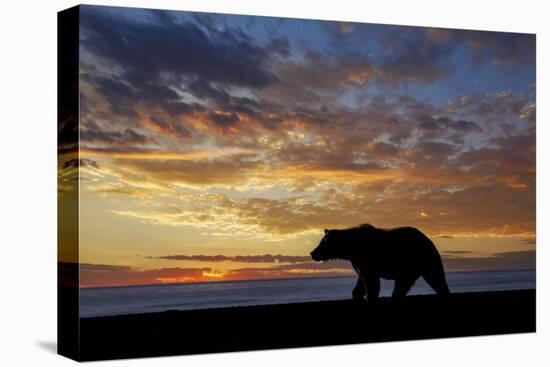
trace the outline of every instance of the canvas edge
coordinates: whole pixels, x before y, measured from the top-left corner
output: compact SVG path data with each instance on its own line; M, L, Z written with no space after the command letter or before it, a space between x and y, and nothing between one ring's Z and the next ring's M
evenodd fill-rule
M79 271L78 267L79 251L79 167L80 163L79 156L79 28L80 6L76 6L57 12L57 100L58 132L57 149L58 161L57 165L58 173L58 212L57 216L58 220L57 309L57 353L73 360L80 360L79 307Z

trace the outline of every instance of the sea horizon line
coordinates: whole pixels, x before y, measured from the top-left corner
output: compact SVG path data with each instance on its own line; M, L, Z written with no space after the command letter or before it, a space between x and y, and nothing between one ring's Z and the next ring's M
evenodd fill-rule
M96 289L121 288L149 287L168 286L197 285L211 284L232 283L252 282L273 281L305 280L344 278L353 278L357 276L351 272L349 275L338 275L316 276L285 277L273 278L245 279L212 280L204 281L171 282L163 283L149 283L139 284L117 285L95 286L78 286L79 290L92 290ZM487 269L481 270L461 270L447 271L446 274L463 273L482 273L497 272L536 271L534 268L522 268L520 269L495 269L491 270Z

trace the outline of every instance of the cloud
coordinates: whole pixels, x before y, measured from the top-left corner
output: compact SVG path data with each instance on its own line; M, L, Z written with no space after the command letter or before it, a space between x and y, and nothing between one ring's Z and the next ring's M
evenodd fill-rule
M144 199L152 199L154 195L150 192L152 191L143 188L135 187L121 183L95 183L87 186L88 191L102 195L104 197L110 197L117 196L128 197L132 197Z
M397 83L415 81L430 82L447 77L454 69L454 65L450 62L450 58L453 54L454 50L454 45L445 43L437 43L433 42L423 34L421 30L404 27L392 27L390 31L386 32L381 38L381 45L383 48L381 53L380 72L383 78L384 82Z
M432 80L445 77L454 67L449 63L459 41L445 42L449 37L415 28L389 26L382 28L357 24L358 29L368 30L378 47L374 55L348 51L345 47L333 52L321 52L311 47L294 48L286 37L274 36L262 44L239 28L227 26L222 17L200 17L182 18L173 13L135 11L134 16L117 16L117 10L94 10L87 8L83 18L83 43L86 51L82 79L110 104L112 114L124 115L140 128L150 140L156 133L176 139L185 139L189 143L205 143L214 133L219 144L254 144L267 133L276 136L294 128L303 128L311 134L337 138L343 131L361 128L364 139L371 140L384 133L390 135L389 143L404 143L415 127L410 120L421 119L417 126L424 130L424 140L436 141L440 138L451 140L442 143L463 143L465 134L481 134L485 128L471 118L445 116L433 108L424 108L424 114L407 115L400 104L375 106L372 96L368 108L351 110L337 102L349 89L360 88L375 80L392 84ZM525 120L534 120L535 110L532 101L518 95L521 104L495 100L491 105L511 108ZM90 91L83 100L83 110L87 111L86 104L94 105ZM349 148L357 152L363 148L358 144ZM106 73L102 70L115 68L117 73ZM190 58L186 50L195 50ZM480 113L488 107L479 106ZM156 52L144 52L145 47ZM384 154L381 149L371 152ZM105 112L89 112L97 115ZM286 57L293 52L294 58Z
M155 258L169 260L201 261L208 262L225 262L223 261L232 262L259 263L297 263L311 260L310 256L304 256L278 255L266 254L264 255L239 255L235 256L217 255L170 255L154 257Z
M85 147L81 150L86 154L90 156L107 157L114 159L119 159L122 161L132 160L141 161L189 161L212 160L231 156L244 157L250 156L253 152L252 151L240 148L225 147L216 149L202 150L174 151L161 150L130 146L121 146L114 148L99 148Z
M411 27L387 25L382 26L371 24L326 22L323 26L328 33L330 44L336 53L342 58L368 60L362 62L363 68L357 68L356 76L368 77L368 80L385 85L404 85L414 83L429 83L448 77L455 69L452 58L457 46L453 43L447 43L435 42L424 33L422 29ZM343 32L344 28L353 32Z
M460 133L465 134L473 132L479 133L483 132L483 129L476 122L465 120L454 120L448 117L444 116L440 117L428 116L419 116L418 118L419 122L418 125L421 129L432 132L436 132L440 133L446 130L453 130Z
M226 125L241 121L241 115L256 115L253 99L228 95L227 88L260 90L276 82L277 78L270 70L270 63L288 54L289 41L283 37L272 38L263 46L238 28L216 26L214 18L200 17L182 19L175 14L158 11L106 9L91 8L83 6L81 19L81 41L83 52L81 80L86 94L81 102L84 119L96 117L102 114L111 119L118 115L119 122L138 123L140 127L178 139L194 138L197 121L210 122L225 132ZM106 104L108 109L101 112L93 110L101 103ZM95 139L91 130L87 136Z
M529 122L534 123L536 119L536 105L534 91L523 93L507 89L496 93L481 92L477 92L457 98L448 102L448 107L453 111L467 115L473 116L495 124L499 124L503 122L502 120L525 120Z
M156 132L159 132L165 135L178 139L188 138L193 136L192 130L189 123L186 123L186 121L182 121L169 116L162 116L162 113L157 115L149 115L143 118L142 119L142 123L150 129ZM181 108L179 112L193 112L190 107L188 111L187 106L185 108ZM203 108L198 108L201 110Z
M127 128L122 131L106 131L100 128L97 124L90 122L85 127L80 129L80 138L83 144L90 143L95 143L111 145L133 145L156 144L155 140L145 135L140 134L129 128Z
M237 184L245 184L249 179L249 172L256 169L260 169L262 165L259 161L246 160L247 154L236 154L231 156L208 159L185 160L171 159L147 159L147 155L140 159L134 159L118 158L114 162L152 179L174 183L185 183L201 185L224 184L232 183Z
M171 12L148 10L149 21L141 21L128 16L131 10L125 9L122 17L116 9L104 10L83 6L81 16L82 37L81 42L85 49L114 66L122 69L126 81L139 92L146 92L145 86L158 88L151 91L151 96L158 96L160 92L171 93L169 88L161 88L162 73L184 74L226 84L256 87L263 87L273 81L274 77L264 66L269 60L269 53L240 30L233 28L226 28L221 30L211 26L206 30L194 22L177 19ZM142 15L140 11L135 10L136 15Z
M264 268L254 268L256 267L232 269L224 275L224 279L230 280L253 279L264 279L287 278L295 278L327 276L341 276L352 275L353 271L350 264L339 263L333 263L328 266L323 264L321 265L306 263L308 264L297 264L293 266Z
M536 251L515 251L513 252L504 252L484 257L459 257L455 256L449 257L443 257L443 261L446 271L465 271L488 270L503 270L526 269L535 269L536 265Z
M122 286L127 285L152 284L161 283L171 283L189 281L198 281L208 279L208 274L213 270L209 268L165 268L145 270L137 269L129 266L81 263L79 267L80 271L80 287Z
M478 64L485 63L489 63L495 66L500 66L517 68L534 65L535 58L536 38L534 34L481 31L465 30L456 30L437 28L424 28L425 34L437 44L454 44L467 46L466 47L474 63Z
M400 207L400 221L426 228L430 233L452 235L477 232L496 235L534 233L535 143L534 130L520 131L513 135L484 138L482 148L472 148L456 143L428 140L410 141L405 145L378 140L375 122L367 133L359 134L354 130L331 130L337 134L329 139L307 131L285 132L286 140L281 140L278 135L245 144L245 148L227 148L226 156L205 152L174 153L150 152L137 153L109 152L117 168L125 170L119 179L126 180L130 172L152 183L165 184L179 183L196 187L229 187L244 190L272 187L273 180L295 198L270 199L258 197L246 200L226 199L201 205L178 215L168 216L157 208L118 212L158 224L182 225L189 220L197 225L212 224L255 228L254 232L285 234L300 233L324 228L351 225L359 220L387 226L403 225L395 217L395 208ZM339 189L330 195L330 203L318 199L333 188ZM419 218L419 212L430 213L430 222ZM458 120L448 119L436 123L451 123ZM424 110L432 107L422 106L415 109ZM399 128L402 122L389 124ZM238 143L238 136L232 143Z
M421 167L415 166L410 172L402 175L405 180L396 182L390 175L385 180L378 176L370 183L360 177L347 176L358 181L343 186L335 171L328 171L323 184L315 184L312 197L305 193L286 198L274 199L257 197L238 199L219 194L212 198L194 199L192 194L183 197L181 202L172 200L172 205L166 209L161 206L143 206L138 210L114 211L120 215L130 216L153 224L176 226L194 226L202 228L207 232L223 233L227 236L237 233L257 237L282 239L288 236L303 233L322 232L322 228L339 228L370 221L381 227L392 227L406 224L419 227L431 235L477 235L498 236L525 235L534 233L534 186L519 187L504 180L490 184L482 183L487 178L459 170L438 172L434 177L434 170L431 166L424 172ZM429 213L429 220L423 217L418 213ZM307 171L295 171L302 178ZM289 181L289 188L295 188L295 181ZM364 175L372 179L372 174L367 171ZM230 178L218 182L232 182ZM322 177L318 175L312 179L318 180ZM394 215L399 207L399 216Z
M387 85L407 84L415 82L425 83L444 78L449 75L453 68L447 61L448 57L443 50L425 45L407 44L410 40L402 40L400 44L393 45L377 59L370 56L355 52L341 53L339 49L327 55L308 48L303 53L300 60L284 60L274 63L272 67L273 73L278 76L277 81L261 92L267 97L293 105L297 102L310 104L324 104L328 100L336 98L346 91L364 88L372 83ZM413 42L423 42L417 39Z
M417 153L417 158L428 157L432 157L436 158L443 159L457 151L456 150L456 146L452 144L440 142L431 141L427 141L416 144L415 149Z
M525 41L527 55L532 51L525 35L430 29L407 27L354 24L354 32L372 40L366 47L370 52L353 51L353 37L343 37L340 47L323 52L311 45L291 43L287 37L277 35L261 42L254 39L253 35L235 26L230 26L223 16L203 16L182 17L180 13L156 11L104 9L96 10L84 7L82 42L85 50L82 80L110 104L112 113L130 117L143 128L175 138L198 142L207 138L201 133L242 135L254 139L263 133L262 129L283 130L301 123L327 127L352 129L359 121L372 126L376 120L401 121L399 105L375 115L371 108L351 110L339 104L340 98L350 91L359 99L361 89L373 81L384 84L428 82L447 77L455 68L453 54L465 44L472 49L482 49L481 44L493 45L488 53L500 51L508 38L519 47ZM462 135L483 132L479 122L466 118L435 115L419 116L424 120L417 125L425 130L455 132L454 141L459 141ZM492 104L501 110L512 108L524 119L534 121L535 108L532 100L513 103L495 100ZM403 124L390 133L395 142L409 136L411 127ZM322 23L335 34L342 36L341 23ZM93 105L91 93L86 93L82 104L85 111Z
M503 182L511 188L519 190L527 190L524 200L531 198L531 194L534 195L536 162L535 161L535 135L533 130L528 133L509 136L502 136L490 140L490 146L477 149L472 149L462 153L457 156L457 165L472 175L476 175L480 177L490 178L490 182L498 181Z
M445 250L447 251L443 251L442 253L444 256L447 255L451 256L460 255L472 254L472 251L458 250ZM448 237L443 237L441 236L437 238L446 238Z
M99 166L97 162L93 160L85 158L81 158L79 159L74 159L68 160L63 163L62 170L75 169L79 167L90 167L99 168Z
M82 157L98 162L96 167L81 165L83 193L93 195L110 212L154 225L198 228L205 236L280 241L321 232L323 228L339 228L370 221L382 227L414 225L434 236L527 236L535 233L535 134L536 106L534 89L523 69L533 68L531 37L475 32L357 24L321 23L326 31L294 37L293 27L274 27L271 18L257 20L262 27L239 26L241 17L109 8L82 7L81 117ZM456 78L484 82L486 74L500 82L482 91L461 90ZM61 133L71 137L74 129L62 122ZM502 71L517 66L519 72L514 78ZM503 52L506 38L511 40L510 56ZM283 21L304 25L302 20Z
M369 222L383 226L416 225L435 235L439 234L448 235L470 233L484 233L490 235L512 235L534 233L534 220L535 190L533 158L528 153L530 138L511 138L494 142L503 148L461 153L452 158L447 157L455 148L449 144L419 144L424 150L417 149L414 165L401 162L402 168L383 168L360 163L337 162L334 157L324 160L322 151L311 151L311 158L298 151L292 156L279 158L284 162L294 161L292 165L264 170L264 163L246 161L241 158L190 161L168 160L116 160L117 167L123 166L148 177L154 182L177 182L200 185L241 185L243 191L271 184L276 177L279 186L295 193L291 197L276 199L257 197L242 199L229 198L223 195L215 200L196 203L191 208L184 203L190 199L187 195L184 202L172 201L182 211L165 213L160 206L116 213L134 217L157 224L212 226L219 228L248 228L255 233L263 232L265 236L293 234ZM421 160L428 155L446 158L443 164L438 160ZM418 215L423 211L431 216L429 222ZM394 208L399 208L400 217L396 217Z

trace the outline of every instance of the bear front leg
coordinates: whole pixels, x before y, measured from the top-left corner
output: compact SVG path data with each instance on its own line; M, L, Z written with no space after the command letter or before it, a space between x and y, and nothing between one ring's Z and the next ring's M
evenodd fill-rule
M392 298L400 298L405 297L416 280L416 278L406 278L402 279L399 279L395 281L394 289L392 294Z
M372 275L367 275L365 278L367 295L367 299L369 302L373 302L377 300L379 296L380 288L380 279L378 276Z
M364 281L363 280L361 276L359 276L357 280L356 284L352 292L352 298L356 300L360 300L364 298L367 292Z

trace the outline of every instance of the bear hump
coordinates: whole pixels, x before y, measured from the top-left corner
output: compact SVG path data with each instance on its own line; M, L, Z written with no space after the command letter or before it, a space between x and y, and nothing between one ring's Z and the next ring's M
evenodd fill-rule
M366 223L362 224L358 227L360 228L365 229L371 229L376 228L373 225Z

